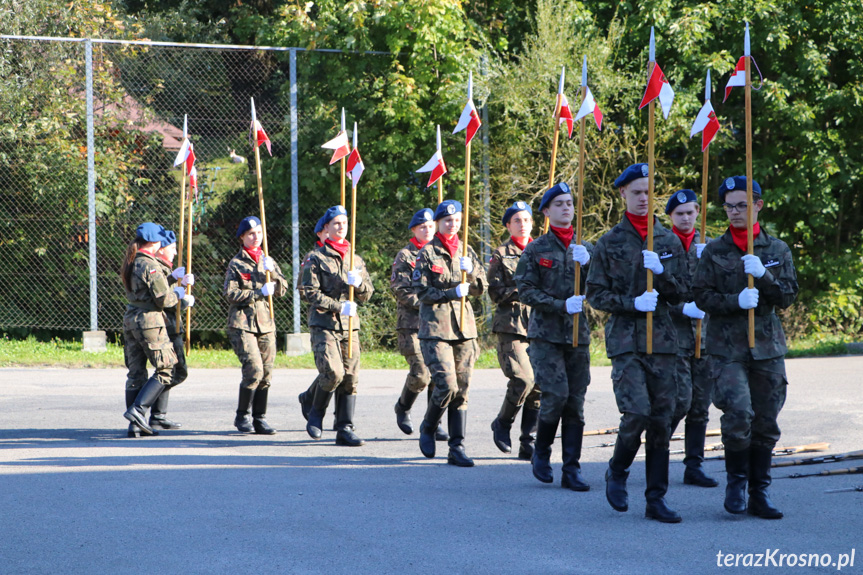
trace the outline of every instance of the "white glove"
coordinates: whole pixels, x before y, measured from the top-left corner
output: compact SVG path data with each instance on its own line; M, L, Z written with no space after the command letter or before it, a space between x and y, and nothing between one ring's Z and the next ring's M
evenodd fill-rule
M186 305L186 307L193 307L195 304L195 298L193 295L189 294L190 295L187 295L182 298Z
M579 263L582 267L588 264L590 260L590 256L586 247L582 245L577 244L572 246L572 261Z
M699 259L702 257L702 253L707 244L705 243L697 243L695 244L696 248L696 254Z
M753 309L757 307L759 298L759 291L755 288L747 288L742 290L738 296L738 303L741 309Z
M347 272L347 283L352 286L356 288L360 287L362 283L362 278L361 273L355 270Z
M683 314L690 318L697 319L703 319L706 313L699 309L694 302L689 302L684 304L683 309Z
M759 257L748 253L740 258L743 260L745 273L752 275L755 278L762 278L766 272L766 270Z
M275 261L272 257L268 256L264 259L264 270L267 271L271 272L275 271L276 268Z
M346 316L351 316L356 317L357 313L357 304L352 301L345 301L342 306L341 315Z
M195 279L194 274L189 273L191 274L185 274L180 282L182 286L191 286L195 284Z
M465 272L469 274L473 271L473 263L471 257L460 257L460 269Z
M173 289L178 299L183 299L185 296L185 289L181 287L177 286L176 285Z
M566 299L566 309L568 314L577 314L582 312L583 308L583 303L585 296L581 295L574 295Z
M664 272L664 267L660 262L658 254L654 252L646 250L642 250L643 258L643 264L645 268L651 270L655 275L660 275Z
M467 296L469 291L470 283L459 283L455 288L457 297L461 298Z
M185 266L175 268L171 273L171 276L175 279L179 279L183 277L185 274Z
M641 295L636 297L634 303L636 310L642 312L652 312L656 310L658 299L658 293L655 289L651 291L646 291Z
M266 282L261 288L261 294L264 296L270 296L274 294L275 288L275 282Z

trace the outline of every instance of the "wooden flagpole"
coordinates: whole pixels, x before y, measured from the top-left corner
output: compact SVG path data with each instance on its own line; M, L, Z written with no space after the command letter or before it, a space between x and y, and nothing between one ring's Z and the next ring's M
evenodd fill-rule
M261 166L259 148L257 141L257 129L254 99L251 99L252 119L252 136L253 140L252 144L254 149L256 168L257 187L259 203L260 217L262 229L263 241L262 243L264 258L268 258L268 251L267 234L264 199L262 188ZM274 318L273 300L272 295L268 295L268 299L270 320ZM270 283L270 271L265 271L265 282Z
M187 234L186 253L187 256L186 271L187 275L192 273L192 253L193 211L193 202L192 193L194 188L190 185L189 189ZM186 355L190 355L191 312L191 308L187 307L185 311L185 351ZM185 289L186 295L191 295L192 291L192 285L186 285Z
M647 225L647 251L653 251L654 247L653 219L654 205L654 120L655 98L648 104L648 165L649 171ZM651 356L653 347L653 312L646 312L646 353ZM655 44L653 28L651 26L648 73L648 83L652 74L655 63ZM646 291L651 292L653 288L653 271L648 268L646 279Z
M343 156L340 161L341 170L340 189L340 205L344 207L346 199L346 187L345 183L346 175L346 160ZM344 108L342 108L341 117L341 131L346 134L345 112Z
M178 258L177 267L183 267L183 261L184 233L185 213L186 191L186 170L185 161L180 164L182 175L180 194L180 210L178 244ZM176 308L176 324L178 328L180 324L182 316L181 311L181 305L178 301ZM184 114L184 126L183 133L184 141L188 138L187 131L187 116ZM185 331L188 335L188 326L185 326Z
M466 145L465 166L465 190L463 210L463 236L462 257L467 257L468 253L470 194L470 171L471 141L469 140ZM466 305L467 294L461 297L459 324L460 331L464 323L464 312ZM472 72L470 72L468 82L468 103L472 102ZM467 272L462 269L461 278L461 283L467 283Z
M437 180L438 201L438 205L443 202L443 183L442 185L443 175ZM437 141L437 149L442 155L441 144L440 127L441 126L437 125L437 135L436 133Z
M708 205L707 201L708 191L709 143L703 152L702 179L702 185L700 233L700 243L706 243L706 218ZM696 322L695 347L695 358L701 358L702 320L700 317ZM705 92L705 102L710 101L711 91L710 70L707 74Z
M556 100L555 110L553 115L554 127L551 162L550 166L549 181L547 189L551 188L554 184L559 135L560 117L560 111L562 102L563 86L565 78L565 67L563 67L559 83L559 88ZM543 234L548 232L550 222L548 217L546 217L543 226Z
M583 206L585 147L585 138L586 116L580 119L579 130L579 169L576 206L576 228L575 232L577 245L581 245L582 241L582 214ZM576 312L573 316L572 341L572 347L577 348L579 341L579 326L580 314ZM583 103L586 97L587 91L587 61L585 55L583 63L582 78L581 101ZM580 295L581 264L575 261L574 280L574 295Z
M356 182L352 178L350 234L350 245L349 270L354 270L355 242L356 220ZM353 315L348 317L348 358L352 359L353 323ZM348 298L350 302L354 302L354 286L349 284L348 293ZM357 125L355 121L353 135L353 149L357 149Z
M744 47L745 65L745 120L746 164L747 192L747 254L754 255L753 206L753 171L752 148L751 99L751 60L749 28L747 21L745 31ZM754 322L755 308L748 309L748 330L749 348L755 348ZM750 289L754 288L754 277L749 273L747 283Z

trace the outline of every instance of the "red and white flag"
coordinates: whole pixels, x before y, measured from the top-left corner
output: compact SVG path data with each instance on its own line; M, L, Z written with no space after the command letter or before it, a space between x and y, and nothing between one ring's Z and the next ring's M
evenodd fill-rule
M702 133L702 152L704 152L712 141L720 128L715 112L710 101L707 100L699 112L691 129L690 138L699 133Z
M744 87L746 82L745 63L746 56L742 56L738 61L733 72L726 85L724 98L723 99L723 103L729 96L733 87Z
M192 193L194 190L194 198L197 202L198 191L197 170L193 165L189 173L189 199L192 200Z
M180 166L180 165L185 163L186 175L189 175L195 163L196 159L192 143L188 140L187 121L187 116L184 116L183 141L180 149L174 163L174 167Z
M437 150L428 162L421 168L417 170L417 173L431 172L427 187L434 185L443 175L447 173L447 169L440 150Z
M468 83L468 100L460 116L457 124L452 134L455 134L466 129L466 139L465 146L469 144L481 125L479 116L472 100L472 73L470 73Z
M562 93L560 93L560 99L561 101L559 113L559 121L561 124L566 123L568 133L568 137L572 138L573 124L573 117L570 105L566 96Z
M251 102L251 111L252 119L250 127L250 139L253 143L254 148L266 143L267 150L272 157L271 142L260 122L257 120L255 108L254 100L252 97Z
M577 115L575 118L576 122L589 114L593 115L596 124L599 130L601 130L603 115L592 94L589 88L586 88L585 98L582 103Z
M356 187L359 180L364 170L364 165L357 147L357 125L355 121L353 136L353 148L347 160L346 171L351 179L353 187Z
M322 148L334 150L333 155L329 163L331 165L350 154L350 148L346 132L342 130L336 137L322 145Z
M661 105L664 117L668 118L674 98L674 92L658 63L655 62L642 100L639 106L639 110L642 109L655 99L658 98Z

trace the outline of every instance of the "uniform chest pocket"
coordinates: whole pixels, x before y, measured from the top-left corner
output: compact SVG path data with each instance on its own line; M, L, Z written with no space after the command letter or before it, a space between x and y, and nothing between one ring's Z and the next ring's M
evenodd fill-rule
M451 272L449 263L441 258L431 258L428 262L428 268L430 272L430 277L433 285L437 286L449 286Z
M629 286L637 282L639 278L646 278L646 276L643 272L642 259L641 253L639 253L637 259L622 251L616 251L609 250L608 255L608 264L606 272L616 286L615 290L622 289L621 293L629 293L631 290L627 287L620 286ZM646 279L641 280L646 283Z
M237 276L240 289L253 289L253 274L248 272L238 272Z

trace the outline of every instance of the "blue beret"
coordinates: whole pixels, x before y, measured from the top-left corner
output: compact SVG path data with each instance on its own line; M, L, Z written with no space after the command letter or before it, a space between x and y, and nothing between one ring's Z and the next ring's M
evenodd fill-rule
M638 163L632 165L625 169L623 173L615 180L614 184L615 188L619 188L636 179L649 177L649 166L645 163Z
M161 245L162 248L166 247L172 244L175 244L177 239L174 231L168 230L164 230L162 234Z
M410 229L416 226L433 220L434 214L431 209L427 208L423 208L415 213L410 221L408 228Z
M324 216L322 216L317 222L314 229L314 233L317 234L321 233L323 230L324 225L323 220L324 222Z
M248 216L241 221L239 225L236 233L236 237L240 237L249 230L253 228L261 225L260 219L254 216Z
M666 206L665 211L666 214L671 214L679 205L699 201L694 191L689 189L681 189L674 193L669 199Z
M347 211L342 205L336 205L329 208L324 214L318 222L321 226L321 230L331 221L336 217L342 215L347 216Z
M557 196L565 194L571 194L571 191L568 185L564 182L560 182L545 192L542 198L539 208L540 212L547 207L550 202Z
M457 213L462 212L462 204L456 200L445 200L437 206L434 215L434 220L436 221L440 219Z
M515 201L513 205L506 210L503 216L502 221L503 225L507 225L512 217L519 211L527 211L531 216L533 215L531 207L523 201Z
M726 192L739 190L746 191L747 187L747 180L745 176L734 176L726 179L719 188L718 192L720 201L724 201ZM762 192L761 188L757 181L753 180L752 185L754 194L761 194Z
M163 226L150 222L146 222L139 225L136 230L136 238L141 239L147 242L162 242L164 230Z

